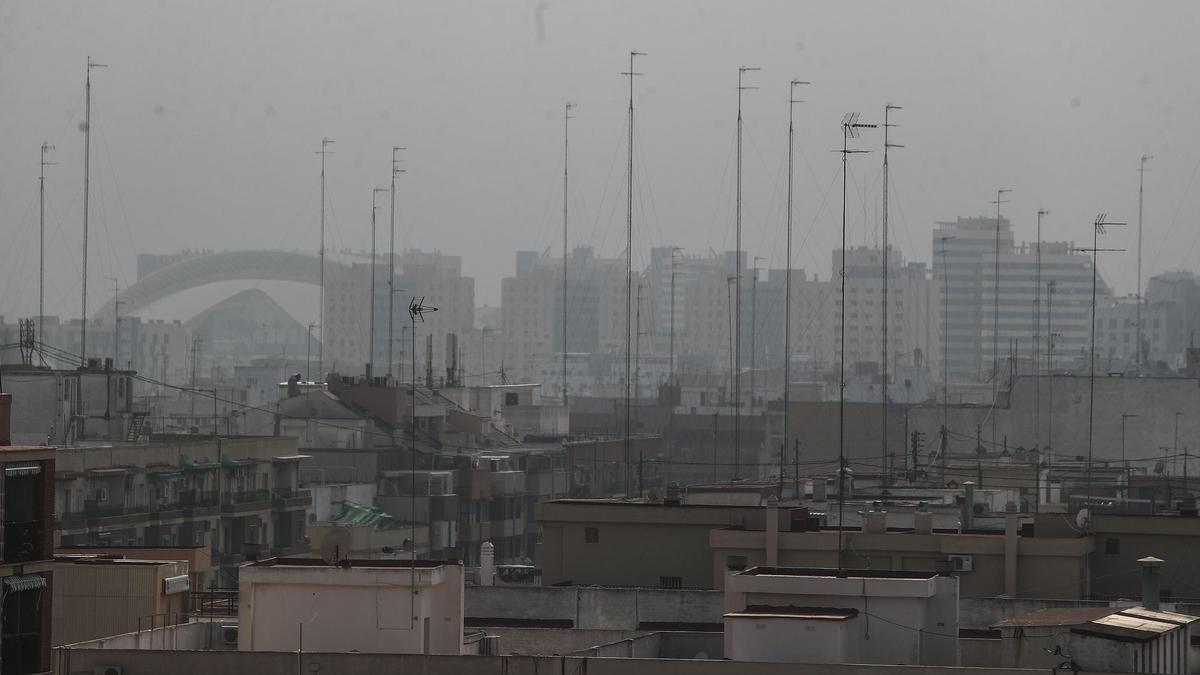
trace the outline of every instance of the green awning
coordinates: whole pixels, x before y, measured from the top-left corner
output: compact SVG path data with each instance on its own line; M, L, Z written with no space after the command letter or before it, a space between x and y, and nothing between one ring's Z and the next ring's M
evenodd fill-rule
M34 574L28 575L14 575L3 578L3 584L6 590L18 592L25 591L43 589L46 587L46 581L43 576Z

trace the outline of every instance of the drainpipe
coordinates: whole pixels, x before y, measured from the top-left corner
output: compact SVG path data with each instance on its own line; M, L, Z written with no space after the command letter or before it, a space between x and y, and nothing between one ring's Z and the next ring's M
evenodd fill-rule
M1009 597L1017 597L1018 534L1018 517L1016 504L1010 501L1006 504L1005 513L1005 571L1004 582L1005 594Z

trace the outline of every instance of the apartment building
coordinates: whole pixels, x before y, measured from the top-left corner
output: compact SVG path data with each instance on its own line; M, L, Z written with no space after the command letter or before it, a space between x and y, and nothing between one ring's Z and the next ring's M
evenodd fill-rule
M1039 363L1049 356L1051 370L1072 365L1088 346L1092 285L1092 258L1076 251L1074 242L1046 242L1016 245L1011 222L1003 218L959 218L954 222L937 222L932 233L932 255L934 276L943 290L946 305L940 308L949 320L943 335L949 352L944 359L951 381L991 381L993 353L1005 369L1011 354L1036 356ZM999 270L999 294L997 302L997 261ZM1109 293L1101 278L1101 293ZM1040 287L1038 268L1040 247Z
M502 309L503 363L509 380L519 382L544 381L547 396L561 396L561 380L540 380L540 364L564 351L562 321L564 302L568 316L565 350L571 354L624 354L626 323L625 317L627 262L624 258L598 258L591 247L575 248L567 264L567 296L563 297L563 260L527 251L516 252L515 276L503 278L501 287ZM640 273L633 283L640 283Z
M108 316L89 319L87 331L89 357L103 364L105 359L112 359L115 368L133 370L153 379L179 384L186 382L190 366L188 355L192 333L180 321L150 320L135 316L117 316ZM40 323L34 318L35 326L44 326L44 334L35 336L37 341L49 346L33 358L35 364L70 370L80 364L81 326L79 319L67 319L56 316L47 316ZM19 340L19 324L7 322L0 316L0 339L5 344L17 344ZM20 364L20 355L17 350L0 351L0 364Z
M102 364L92 359L85 368L55 369L25 365L4 365L2 376L6 390L13 394L11 432L16 442L31 444L64 444L85 441L116 441L138 436L147 410L134 402L133 384L135 372L112 368L111 363Z
M411 249L397 255L394 297L390 297L387 257L381 255L375 266L374 328L375 376L387 375L389 303L392 311L394 345L390 370L395 378L411 378L411 357L414 344L407 308L411 298L423 298L426 305L439 308L437 312L430 312L416 327L417 368L419 377L424 377L427 361L439 377L456 354L446 355L446 334L466 335L474 330L474 278L462 276L462 257ZM346 264L329 270L325 280L324 368L328 372L363 374L369 358L371 315L371 266L369 257L344 255Z
M0 535L0 671L19 675L51 671L52 604L45 601L53 593L53 540L55 449L48 446L12 445L10 415L13 398L10 393L0 393L0 517L3 529Z
M464 580L462 564L446 561L348 560L346 565L332 565L322 560L281 558L257 562L244 567L239 581L238 650L245 652L292 652L351 651L374 654L464 654Z
M299 487L299 466L305 456L296 454L296 439L281 437L200 438L193 436L160 437L148 444L119 444L61 449L55 475L55 501L62 546L208 546L219 569L219 587L236 580L236 568L247 556L282 555L308 550L305 535L305 514L312 501L308 491Z
M897 368L937 365L940 353L938 329L940 296L925 264L905 261L900 251L893 248L888 250L888 354L889 384L896 384L894 377ZM877 248L859 247L846 251L845 268L846 283L845 332L845 362L852 371L872 363L874 389L855 400L879 400L881 393L883 342L883 306L882 251ZM834 291L833 332L833 360L840 360L842 347L840 339L842 307L839 288ZM833 253L831 279L836 279L841 268L841 251L836 249Z

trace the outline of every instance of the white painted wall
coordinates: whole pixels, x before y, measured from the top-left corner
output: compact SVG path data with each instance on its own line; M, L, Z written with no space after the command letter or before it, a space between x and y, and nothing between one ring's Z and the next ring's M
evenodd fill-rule
M398 566L343 568L315 565L311 566L277 565L241 567L239 585L240 651L295 651L300 645L300 631L303 624L303 650L317 652L410 653L455 654L462 653L463 607L463 567L449 564L415 569L415 597L411 567Z

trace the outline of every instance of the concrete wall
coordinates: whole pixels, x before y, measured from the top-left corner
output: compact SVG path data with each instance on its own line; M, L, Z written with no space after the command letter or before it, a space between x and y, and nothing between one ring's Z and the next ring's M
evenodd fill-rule
M1094 597L1141 599L1141 571L1137 559L1151 555L1164 560L1160 573L1162 593L1169 593L1172 599L1200 599L1200 554L1194 546L1200 535L1200 518L1180 518L1169 516L1129 516L1097 514L1093 522L1095 549L1091 557L1092 591ZM1110 539L1115 541L1117 552L1109 555L1106 543Z
M714 528L744 524L748 518L763 518L763 509L737 506L677 506L612 502L590 502L562 500L537 504L536 512L543 536L542 561L544 584L569 583L658 587L664 577L678 577L684 587L713 588L714 580L708 556L708 531ZM587 528L597 528L598 542L587 542Z
M222 636L223 628L230 625L237 626L237 619L221 619L209 621L200 621L183 624L162 626L152 629L130 632L92 640L66 645L72 649L103 651L112 650L215 650L236 651L236 644L230 645L225 644Z
M959 574L962 597L994 597L1005 593L1005 537L1001 535L923 535L893 532L884 534L854 532L845 534L846 565L853 569L935 571L937 562L952 554L971 555L974 570ZM1030 538L1018 537L1016 596L1072 599L1081 597L1085 586L1088 557L1092 544L1089 538ZM778 563L783 566L833 567L837 565L837 533L833 531L816 532L779 532ZM766 532L735 529L714 529L711 533L712 572L718 588L723 587L725 569L730 556L744 556L748 566L765 565Z
M921 666L837 665L810 665L681 660L567 657L395 655L367 654L303 654L298 665L296 652L231 653L227 652L179 652L75 649L56 651L54 671L60 675L93 675L95 666L122 666L125 675L146 675L164 673L175 675L210 675L214 673L253 673L257 675L294 675L298 672L337 673L341 675L391 675L398 672L431 675L563 675L571 674L608 675L935 675L943 670ZM956 675L1044 675L1045 669L964 668L953 671Z
M1121 413L1138 415L1126 422L1126 451L1129 458L1159 455L1158 447L1174 447L1175 411L1196 411L1200 405L1200 380L1185 378L1139 378L1101 377L1099 372L1095 382L1093 458L1119 460L1121 456ZM1038 444L1037 427L1041 428L1041 446L1045 446L1050 433L1049 414L1051 379L1053 390L1053 437L1049 442L1058 458L1087 454L1087 436L1089 405L1089 378L1081 376L1040 377L1042 414L1034 415L1036 377L1016 377L1009 404L996 409L997 439L1007 437L1008 446L1031 448ZM989 406L953 407L949 410L950 453L974 453L976 425L983 424L985 444L991 441ZM928 443L935 444L944 417L941 405L909 409L908 431L922 431ZM1200 447L1200 417L1187 413L1179 418L1179 447ZM1136 465L1145 468L1153 466L1144 462Z
M160 624L186 620L188 593L163 594L163 578L187 574L187 562L87 564L68 563L54 564L52 645L61 645L150 627L151 616Z
M303 624L303 647L316 651L359 651L365 653L411 653L460 654L462 649L463 617L463 585L462 566L448 565L415 568L416 594L412 593L411 569L399 566L341 568L309 566L242 566L239 585L240 651L273 651L296 650L300 645L300 631Z
M581 587L493 587L471 586L466 588L466 614L472 625L487 625L479 619L530 620L570 620L576 629L634 631L647 624L698 623L721 624L723 611L722 595L719 591Z

